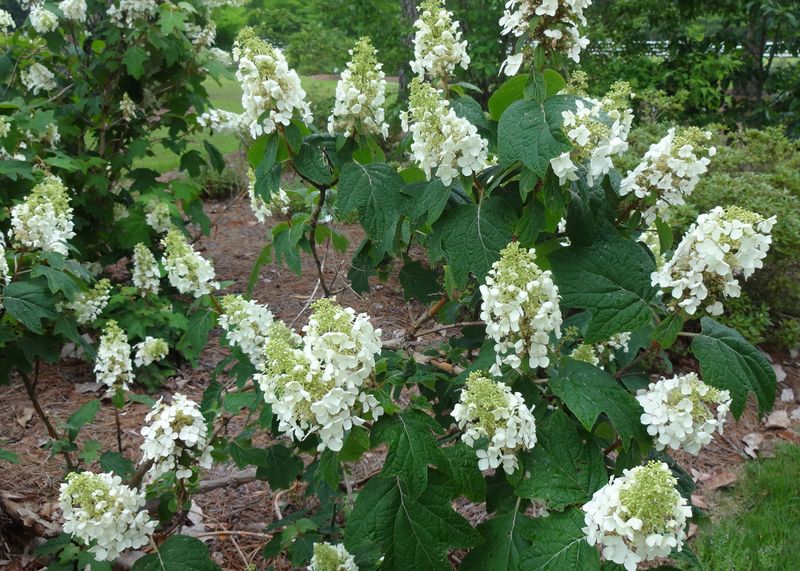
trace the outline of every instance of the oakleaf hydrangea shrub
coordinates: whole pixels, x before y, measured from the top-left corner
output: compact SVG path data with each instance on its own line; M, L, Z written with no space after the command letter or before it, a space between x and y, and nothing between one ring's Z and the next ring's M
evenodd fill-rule
M266 561L285 556L294 566L315 569L449 569L456 558L465 569L601 569L611 562L631 570L652 559L686 557L692 481L669 454L676 449L698 454L755 393L760 414L770 410L777 382L764 356L735 331L713 319L763 265L780 211L751 211L733 202L705 208L682 235L674 235L670 218L714 166L716 144L700 128L668 131L631 166L622 161L634 120L631 87L619 82L601 97L592 97L592 79L573 69L588 40L581 35L587 1L509 2L496 32L520 39L506 55L506 79L483 105L457 77L470 64L468 36L441 0L423 3L409 52L416 74L402 122L408 135L396 148L386 135L379 56L366 38L359 41L338 87L337 105L324 132L315 130L299 77L282 51L246 28L236 40L230 65L242 89L243 114L208 109L201 79L224 67L225 54L214 51L210 3L118 2L30 6L37 14L9 30L21 74L12 78L12 105L2 109L3 192L0 343L11 369L35 401L40 360L54 362L66 340L83 350L118 417L129 407L149 405L139 444L101 452L82 445L79 433L104 406L95 398L62 422L50 423L51 451L64 457L68 471L60 498L64 535L51 551L67 562L110 561L127 549L153 545L141 563L175 567L190 550L204 568L217 568L200 540L177 535L209 469L228 462L293 497L261 551ZM196 226L207 225L192 188L203 155L183 149L184 134L207 127L235 132L247 148L250 205L265 228L265 244L250 275L223 282L197 239ZM275 260L300 274L306 254L319 283L298 315L288 316L251 297L265 263ZM342 278L359 294L396 270L404 296L426 306L407 328L372 311L366 295L355 309L336 300ZM201 397L162 393L156 402L135 391L179 354L210 375ZM59 25L65 17L76 25L85 58L115 57L127 81L67 86L76 72ZM147 155L155 130L167 126L188 176L169 183L135 161ZM331 284L331 248L346 252L347 241L334 228L347 219L362 225L363 239ZM302 204L285 203L287 172L309 189ZM476 527L463 514L474 509L486 510ZM70 91L77 107L57 103ZM206 145L212 165L222 157ZM670 362L673 346L682 360Z

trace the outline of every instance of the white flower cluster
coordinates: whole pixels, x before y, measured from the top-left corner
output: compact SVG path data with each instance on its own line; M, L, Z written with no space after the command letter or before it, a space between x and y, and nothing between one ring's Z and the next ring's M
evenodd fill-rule
M551 272L541 270L535 262L536 258L534 250L525 251L517 242L511 242L501 253L501 258L495 262L480 289L482 295L481 318L487 325L486 334L495 341L496 362L491 370L492 374L500 375L500 365L507 364L516 369L522 365L524 357L531 369L549 366L548 347L551 334L560 339L562 318L559 303L558 289L553 282Z
M136 117L137 106L134 101L130 97L127 92L123 94L122 99L119 104L119 108L124 120L128 123Z
M35 95L42 91L46 92L55 89L57 85L54 74L45 66L37 62L32 64L28 68L21 72L20 78L25 87Z
M720 315L723 311L722 299L739 297L742 291L737 277L749 278L757 268L761 268L772 240L770 232L777 219L773 216L767 219L734 205L725 209L719 207L699 216L678 245L671 259L651 275L652 284L669 293L678 306L692 316L702 306L710 315Z
M11 15L8 11L0 9L0 33L7 34L11 30L15 29L16 27L15 23Z
M680 448L691 454L697 455L701 447L711 442L714 432L722 433L725 420L731 401L729 392L711 387L702 382L694 372L684 375L678 375L668 379L664 378L638 391L636 397L645 412L641 416L641 423L646 426L649 434L656 437L656 450L662 450L667 446L676 450ZM712 406L716 408L716 415L712 409Z
M59 505L64 522L63 531L77 538L89 547L89 552L99 561L114 561L125 549L142 547L149 542L149 538L158 523L151 520L145 506L145 493L123 484L120 477L109 473L94 474L90 472L74 473L67 474L66 481L60 485Z
M197 48L209 48L215 44L217 32L217 27L215 22L212 20L207 23L205 27L190 23L186 24L185 32L193 45Z
M166 357L169 351L169 347L166 341L159 338L155 338L151 336L147 336L143 341L134 346L135 352L134 364L138 367L142 367L147 366Z
M72 217L74 210L70 207L67 188L59 177L48 175L36 185L22 203L14 206L11 210L11 218L12 234L15 241L29 248L37 249L47 252L56 252L64 255L68 253L67 242L75 236Z
M161 274L156 259L150 250L143 243L139 243L134 246L133 261L132 280L134 285L138 290L140 295L144 296L150 293L157 294L160 287L160 280Z
M531 450L537 442L535 420L532 414L532 408L527 406L520 392L513 392L505 383L488 378L484 373L475 371L470 374L461 393L460 400L454 407L451 414L463 432L461 439L469 446L475 448L477 443L484 439L488 440L485 448L479 448L476 452L479 459L479 468L483 470L494 469L502 466L506 474L512 474L518 467L517 453L522 450Z
M351 58L337 83L335 104L328 122L328 130L332 135L337 131L343 131L346 138L356 135L382 135L385 139L388 135L388 125L385 121L385 113L383 107L385 100L386 82L382 66L376 58L377 51L367 37L360 39L350 51Z
M143 455L140 463L154 462L147 474L148 481L153 481L162 475L174 470L177 480L191 478L193 466L197 465L203 468L210 468L212 464L211 448L208 442L208 430L197 403L181 394L175 393L170 404L163 403L163 399L159 399L145 418L147 425L142 428L141 433L144 438L141 448Z
M168 203L155 199L148 202L145 206L145 221L156 233L163 233L169 231L173 225L171 221L171 215Z
M252 300L247 300L239 295L227 295L220 301L223 311L219 319L219 326L225 331L226 338L231 345L238 346L254 365L263 360L263 348L268 338L270 329L274 321L273 315L267 307Z
M571 358L589 363L601 368L605 368L605 364L613 356L614 352L619 351L628 352L628 347L631 337L631 332L625 332L614 335L606 341L594 344L579 343L573 350L570 355Z
M107 395L112 395L118 390L128 391L130 382L134 381L131 359L131 348L126 334L114 320L109 320L104 327L96 357L94 371L98 382L107 385Z
M66 307L74 311L76 320L80 324L92 323L99 317L109 301L112 287L110 281L104 278L99 281L92 289L78 293L73 301L69 303Z
M327 542L315 543L313 547L313 555L307 570L310 571L358 571L354 556L347 551L343 544L339 544L333 545Z
M262 358L257 366L260 372L254 377L279 420L279 429L301 440L314 433L318 434L320 439L318 450L340 450L344 441L345 433L354 426L361 426L368 418L376 419L384 413L377 399L368 392L375 363L375 356L381 351L380 330L374 330L367 315L357 314L350 308L345 309L328 299L322 299L313 304L314 312L305 330L306 335L302 340L282 322L276 320L269 330Z
M130 28L137 20L149 18L155 14L157 6L157 0L119 0L118 4L112 3L107 10L107 14L118 27L125 28Z
M623 477L612 477L609 483L595 493L590 501L583 506L586 526L583 530L590 545L601 544L603 556L609 560L624 566L627 571L635 571L639 562L668 556L673 549L680 551L686 536L684 530L687 518L691 517L691 508L675 487L677 482L664 462L653 462L624 471Z
M512 35L518 38L525 36L532 48L542 47L546 52L562 52L577 63L580 61L580 52L589 45L589 39L581 36L578 26L587 24L583 11L590 5L592 0L508 0L505 5L504 15L500 18L501 35ZM526 49L508 56L501 68L509 76L516 75L526 57Z
M218 109L212 109L198 116L197 121L203 127L208 127L215 133L232 133L236 134L244 132L248 129L248 121L246 115Z
M412 71L422 78L439 79L446 81L447 77L459 66L466 70L470 63L470 58L467 52L467 40L461 40L462 34L459 28L459 22L452 19L453 14L445 8L444 0L423 0L419 7L420 15L413 25L416 29L414 40L414 60L409 63Z
M651 145L642 162L625 176L620 183L620 195L625 196L632 193L641 200L648 197L656 203L647 208L643 214L646 223L651 224L657 215L666 219L669 205L685 205L685 198L691 194L698 182L701 175L707 172L710 160L716 153L715 147L707 145L712 133L691 127L677 134L675 128L671 128L666 136L657 143Z
M469 176L482 170L487 164L487 141L478 134L477 128L466 119L458 116L436 88L416 78L411 83L408 111L401 114L402 129L412 134L411 152L414 159L430 180L434 172L444 185L448 185L459 175Z
M246 27L239 34L233 48L233 56L238 66L236 77L242 88L242 104L251 135L255 138L275 131L279 125L288 125L297 113L306 124L312 120L311 110L306 100L306 94L301 85L300 78L294 70L289 68L287 61L280 50L256 36L252 28Z
M66 19L80 22L84 22L86 19L87 6L85 0L62 0L58 6Z
M42 4L36 4L31 9L29 16L31 24L35 31L39 34L45 34L54 31L58 28L58 16L54 13L50 11Z
M171 228L161 243L165 250L162 260L162 264L167 273L170 284L181 293L191 293L197 298L219 288L219 284L214 281L215 275L212 263L194 250L178 228Z
M12 275L10 271L6 256L5 242L5 238L2 232L0 232L0 284L4 285L8 285L11 281Z
M259 223L265 224L268 218L273 216L277 213L284 215L288 213L290 209L291 201L289 195L281 187L276 192L272 192L270 196L270 202L266 203L261 197L256 194L255 186L256 180L255 172L250 168L248 171L248 191L251 209Z

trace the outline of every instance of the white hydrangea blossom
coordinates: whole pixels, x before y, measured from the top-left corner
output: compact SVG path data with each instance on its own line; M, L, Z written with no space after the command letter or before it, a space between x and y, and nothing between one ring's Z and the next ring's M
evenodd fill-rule
M107 10L107 14L118 27L125 28L130 28L137 20L149 18L155 14L157 7L157 0L119 0L118 4L112 3Z
M335 104L328 122L328 131L332 134L338 131L343 131L346 138L356 134L388 136L388 125L385 121L384 105L385 101L386 82L382 66L375 58L377 51L367 37L360 39L350 51L351 58L337 83Z
M520 367L526 357L528 366L532 369L549 366L548 347L551 334L560 339L562 318L559 303L558 289L553 282L551 272L541 270L535 263L536 256L534 250L527 251L519 247L519 243L511 242L501 253L501 257L492 267L480 289L482 295L481 318L487 325L486 334L495 341L496 362L491 370L492 374L499 375L501 365L507 364L516 369Z
M595 344L579 343L571 352L570 357L577 360L587 362L604 370L616 351L628 352L628 347L631 337L631 332L625 332L617 334L606 340Z
M11 281L12 277L6 257L5 243L5 239L1 231L0 234L0 285L7 286ZM2 295L0 292L0 309L3 309Z
M92 289L78 293L73 301L65 306L75 312L76 321L80 324L92 323L99 317L109 301L112 287L110 281L104 278L99 281Z
M11 210L11 233L14 240L26 247L49 252L56 252L64 255L68 253L67 242L75 236L72 217L74 211L69 204L69 198L67 188L59 177L48 175L36 185L22 203L14 206Z
M272 313L267 307L252 300L247 300L239 295L227 295L220 301L223 311L219 319L219 325L226 333L226 338L231 345L238 346L254 365L258 363L263 359L263 348L274 320Z
M98 382L107 385L107 395L112 395L118 390L128 391L130 383L134 381L131 359L131 348L126 334L114 320L109 320L103 330L98 348L94 370Z
M151 520L145 506L146 499L144 491L139 491L123 484L120 477L109 473L96 474L89 472L67 474L66 482L61 484L58 503L64 520L63 531L78 539L89 547L89 552L99 561L112 561L127 549L142 547L148 543L150 536L156 528L157 522Z
M514 392L504 383L488 378L484 373L475 371L470 374L461 393L459 402L455 405L451 414L456 421L460 430L464 431L461 438L468 446L475 448L478 441L482 439L488 440L486 447L477 449L476 453L479 459L479 468L483 470L494 469L502 466L506 473L511 474L520 466L516 456L519 451L532 449L537 442L535 420L532 414L533 407L528 408L520 392Z
M248 193L250 200L251 209L257 219L261 224L265 224L269 218L277 214L286 215L290 210L291 200L287 192L280 187L276 192L272 192L270 196L270 202L266 203L261 197L256 194L255 187L256 178L255 173L252 169L248 169Z
M239 34L233 48L233 57L237 64L236 77L242 88L242 104L251 135L256 138L265 133L272 133L281 125L288 125L296 114L306 123L312 121L312 114L298 75L288 64L282 52L270 44L257 37L251 27L246 27Z
M629 345L631 338L631 332L623 332L614 335L610 338L597 346L598 350L601 355L618 351L622 351L626 353L629 351Z
M191 293L197 298L219 288L219 284L214 280L215 274L212 263L194 250L192 246L187 242L181 231L173 227L161 243L165 249L162 264L167 273L171 285L182 293Z
M469 176L482 170L487 164L487 141L478 134L477 128L466 119L458 116L449 104L434 87L416 78L412 81L408 111L401 114L402 129L412 133L411 153L414 159L430 180L435 169L435 174L445 185L449 185L459 175Z
M25 87L35 95L38 95L40 91L50 91L56 88L57 85L54 74L46 67L39 63L34 63L20 73L20 78Z
M217 28L216 23L212 20L207 23L205 27L203 27L189 23L186 26L185 31L193 45L197 48L207 48L213 46L216 40Z
M138 367L144 367L161 360L165 358L169 351L169 347L166 341L160 338L155 338L151 336L147 336L143 341L135 345L135 351L134 364Z
M6 137L10 133L11 129L11 123L12 123L10 118L0 116L0 138Z
M169 405L163 402L163 398L159 399L145 418L146 425L140 431L145 440L141 445L142 454L141 465L151 460L153 464L147 473L147 480L151 482L174 469L177 480L191 477L195 465L206 469L212 466L211 448L208 441L208 428L197 403L177 392Z
M355 557L348 552L343 544L339 544L333 545L327 542L315 543L313 547L313 554L307 571L359 571L355 561Z
M58 6L66 19L80 22L84 22L86 19L86 12L87 8L85 0L62 0Z
M595 366L602 366L596 348L592 344L580 343L574 348L570 354L571 358L591 364Z
M645 412L641 416L641 423L646 427L649 434L656 437L655 446L658 451L668 446L676 450L680 448L691 454L697 455L701 447L710 443L715 431L722 434L724 422L731 403L730 392L711 387L702 382L694 372L684 375L678 375L668 379L664 378L638 391L636 397Z
M530 58L531 48L541 47L547 52L561 52L579 64L581 51L588 46L589 40L581 35L578 26L586 26L586 19L583 13L586 8L591 5L592 0L508 0L505 5L504 15L500 18L501 35L512 35L517 38L526 37L526 42L530 47L524 46L522 51L508 56L500 69L510 76L516 75L525 59Z
M156 260L151 251L142 243L139 243L134 246L133 261L132 280L134 285L138 290L140 295L144 296L150 293L157 294L159 290L161 273Z
M31 24L35 31L39 34L45 34L54 31L58 28L58 16L54 13L46 9L43 4L37 4L32 7L29 16Z
M210 47L207 53L215 60L219 63L225 66L231 66L233 62L232 61L232 57L230 53L217 47Z
M163 233L168 231L173 227L169 205L168 203L157 200L150 200L145 207L145 221L156 233Z
M15 23L11 15L8 11L0 9L0 33L7 34L10 30L14 30L16 27Z
M279 429L301 440L312 434L317 434L320 439L318 450L341 450L346 432L354 426L361 426L369 419L376 419L384 413L378 400L368 390L371 386L375 355L380 351L380 331L372 328L366 315L355 316L352 311L345 310L328 299L315 302L314 313L307 328L307 335L302 340L282 322L276 320L269 330L262 357L257 366L259 373L254 376L279 422Z
M119 104L119 108L124 120L128 123L136 117L137 106L130 97L127 92L123 94L122 99Z
M650 147L641 163L633 170L628 172L620 184L620 195L625 196L632 193L638 199L650 198L656 202L644 211L643 216L648 225L658 216L667 219L669 205L685 205L685 198L691 194L698 182L701 175L707 172L710 160L716 153L716 147L707 145L712 133L691 127L677 134L675 128L671 128L666 136Z
M664 462L654 462L625 471L622 477L612 477L609 483L595 493L590 501L583 506L586 526L583 530L590 545L601 544L604 558L624 566L627 571L635 571L640 562L668 556L673 549L680 551L686 538L685 529L687 518L691 517L691 508L675 487L677 482Z
M678 245L671 259L651 275L652 284L669 294L676 305L692 316L702 306L710 315L720 315L723 311L722 299L740 297L741 291L738 276L748 279L756 269L761 268L772 240L770 233L777 217L766 218L733 205L725 209L718 207L707 213L699 216Z
M467 52L467 40L461 40L462 34L459 28L459 22L452 19L453 13L445 8L444 0L423 0L419 7L419 17L414 24L416 31L414 39L414 60L410 62L410 67L419 77L445 80L458 66L466 70L470 63L470 58Z
M212 109L198 116L197 121L203 127L208 127L215 133L232 133L236 134L244 132L249 128L249 122L246 115L218 109Z

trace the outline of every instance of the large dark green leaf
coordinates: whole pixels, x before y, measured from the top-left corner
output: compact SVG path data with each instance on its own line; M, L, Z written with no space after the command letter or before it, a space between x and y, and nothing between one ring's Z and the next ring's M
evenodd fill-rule
M591 431L601 414L606 414L625 445L634 438L646 439L647 435L640 421L643 411L633 395L610 375L601 369L588 363L565 357L562 361L557 377L551 379L550 386L554 394L560 397L587 430Z
M597 444L581 435L572 420L562 411L556 410L537 426L537 443L527 463L528 476L516 489L516 493L522 497L546 500L550 508L560 510L571 504L584 503L590 499L592 494L606 483L608 479L602 454Z
M176 535L167 539L158 549L158 553L147 555L137 560L131 571L219 571L219 566L210 559L208 547L198 539L192 537Z
M511 241L516 217L514 210L505 199L499 196L493 196L477 204L465 204L447 212L441 220L442 243L445 255L457 287L463 286L471 272L479 281L483 279L493 264L500 257L500 252Z
M582 529L584 525L583 512L577 508L567 512L533 520L531 527L531 533L534 538L533 546L522 554L522 571L600 571L600 560L598 552L595 547L588 544Z
M13 282L3 289L3 303L7 312L34 333L43 334L43 328L41 323L42 319L55 319L57 315L52 297L46 290L41 283L30 281Z
M462 442L458 442L454 445L442 449L446 462L444 466L449 478L456 496L463 496L475 502L483 501L486 491L486 482L479 468L476 451Z
M349 516L346 530L345 543L351 552L365 552L372 546L378 546L384 558L379 569L402 571L416 570L435 571L451 571L451 566L447 558L447 552L451 549L468 548L480 541L480 536L451 506L450 493L440 480L432 475L430 484L423 494L416 498L409 494L405 485L396 478L372 478L359 494L353 511Z
M542 103L529 100L515 101L503 114L498 124L498 145L500 155L504 164L520 161L538 176L544 178L551 160L569 149L569 145L555 138L554 132L559 128L560 124L555 125L555 118L548 117L548 108ZM562 120L559 113L558 121Z
M533 521L522 513L515 509L506 513L499 513L492 518L480 524L477 529L484 538L484 543L470 551L459 568L462 571L519 571L521 567L521 555L530 548L535 538L534 534L536 527Z
M650 305L656 295L656 289L651 284L650 274L655 270L654 261L639 244L616 235L607 234L588 247L568 247L549 256L554 276L564 306L589 310L593 317L587 329L585 341L591 343L605 340L617 333L631 331L651 320Z
M439 295L442 289L438 282L438 275L435 271L425 267L419 261L407 261L402 268L398 277L404 292L404 298L407 300L415 298L424 303L428 303L432 301L435 296Z
M701 334L694 338L692 344L692 351L699 361L703 380L713 386L730 391L732 401L731 410L735 417L739 418L744 410L749 392L755 393L758 401L759 412L763 413L772 408L776 390L776 373L765 357L736 331L719 323L708 317L703 317L701 321Z
M338 206L343 216L356 211L360 221L367 234L374 242L380 253L392 251L397 226L403 215L407 213L407 197L402 192L405 183L400 175L390 166L380 163L364 165L356 163L349 163L343 167L338 186Z

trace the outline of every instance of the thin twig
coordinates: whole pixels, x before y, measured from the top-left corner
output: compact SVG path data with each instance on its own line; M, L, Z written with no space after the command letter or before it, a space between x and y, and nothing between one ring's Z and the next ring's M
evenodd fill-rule
M419 317L412 327L409 333L409 337L413 337L416 333L425 323L434 318L447 302L447 296L442 296L436 303L426 310L426 311L423 315Z
M119 410L116 406L114 407L115 415L116 435L118 450L119 454L123 454L122 435L121 425L120 420Z
M319 258L316 248L316 230L318 223L319 217L323 208L328 188L324 186L319 186L319 195L317 204L312 214L310 221L310 230L309 243L313 259L317 268L320 284L326 297L330 297L330 290L325 281L323 272L324 268Z
M680 332L679 331L678 336L683 337L693 338L698 336L700 335L699 333L687 332Z
M616 372L614 378L618 380L629 370L641 361L647 356L656 353L660 348L660 344L655 341L653 341L649 347L645 350L641 352L632 360L626 365Z
M221 530L219 531L211 531L194 534L194 537L200 538L209 537L215 537L229 535L235 535L270 539L273 535L268 534L238 530Z
M607 455L617 449L622 445L622 440L618 437L614 442L603 450L603 456Z
M348 467L345 462L341 462L343 477L346 490L347 494L348 504L351 511L354 506L353 489L348 470Z

